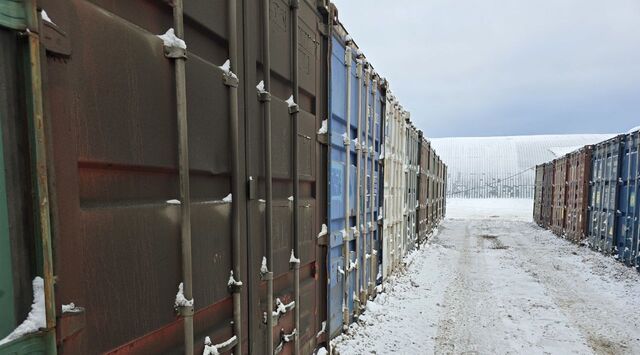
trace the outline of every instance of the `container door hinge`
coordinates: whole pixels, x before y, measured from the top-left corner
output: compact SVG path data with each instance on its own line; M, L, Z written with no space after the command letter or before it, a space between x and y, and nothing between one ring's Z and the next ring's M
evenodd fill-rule
M60 317L57 324L57 335L58 343L60 344L78 333L85 328L86 322L85 309L81 307L74 307L73 312L67 312L61 313Z
M317 133L316 135L316 139L319 143L324 145L328 145L328 134L326 133Z
M327 24L322 23L318 23L317 28L321 35L325 37L328 37L329 33L329 25Z

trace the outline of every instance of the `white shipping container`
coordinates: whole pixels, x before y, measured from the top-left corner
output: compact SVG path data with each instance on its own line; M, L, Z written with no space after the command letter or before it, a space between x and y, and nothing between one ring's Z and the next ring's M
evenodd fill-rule
M384 194L383 239L383 259L382 272L383 280L387 279L399 264L405 251L403 240L405 225L403 212L405 204L405 189L404 166L406 159L406 133L405 112L388 90L386 97L384 152Z

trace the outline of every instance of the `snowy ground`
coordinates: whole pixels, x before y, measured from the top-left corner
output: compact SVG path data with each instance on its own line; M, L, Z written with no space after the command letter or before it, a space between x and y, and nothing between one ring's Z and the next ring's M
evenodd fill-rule
M487 218L492 219L498 218L503 219L527 221L532 221L533 215L533 203L531 199L447 199L447 218L483 219Z
M385 286L386 292L367 305L368 309L358 324L352 325L349 334L336 339L332 345L341 354L554 354L640 354L640 276L636 271L625 267L613 259L572 244L530 223L531 200L451 200L448 205L448 216L437 235L421 249L408 256L406 269Z

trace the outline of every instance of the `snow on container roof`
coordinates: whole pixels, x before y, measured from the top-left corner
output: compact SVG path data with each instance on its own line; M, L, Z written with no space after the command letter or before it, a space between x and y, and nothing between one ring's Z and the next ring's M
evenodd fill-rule
M565 135L502 136L492 137L468 137L434 138L431 141L434 148L448 166L447 177L447 195L451 197L480 198L502 197L507 198L533 198L535 165L550 161L562 155L585 145L592 144L611 138L616 134L571 134Z
M559 147L550 147L548 148L554 155L557 158L561 157L567 154L577 150L583 147L585 145L579 145L579 146Z

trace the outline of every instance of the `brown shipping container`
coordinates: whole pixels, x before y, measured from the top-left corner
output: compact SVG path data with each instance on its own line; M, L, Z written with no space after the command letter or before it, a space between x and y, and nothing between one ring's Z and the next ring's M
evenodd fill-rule
M547 162L544 166L542 201L542 209L541 213L542 219L542 226L545 228L550 229L552 224L553 204L553 187L555 174L554 173L554 166L555 166L553 162Z
M534 222L538 224L538 225L542 225L542 204L543 188L544 168L544 164L536 165L535 172L535 185L533 215Z
M445 171L444 167L444 163L438 156L438 178L437 176L438 182L438 216L437 220L438 224L442 219L444 214L444 171Z
M447 198L447 194L448 168L446 164L444 165L443 178L443 188L442 192L443 204L442 218L446 217Z
M299 251L299 304L275 320L271 334L275 347L296 327L294 317L299 310L298 334L300 353L309 354L324 338L320 331L326 316L325 250L316 237L326 219L326 148L315 136L326 113L327 41L320 31L326 28L325 15L316 9L315 2L301 1L298 9L291 7L288 0L271 0L265 25L263 1L184 1L184 35L188 48L186 53L176 49L166 55L159 35L176 26L172 8L167 1L64 1L45 0L39 1L62 33L58 39L69 46L70 56L60 56L48 50L44 70L45 116L51 136L52 204L56 284L56 308L71 302L84 308L84 312L60 316L57 329L76 327L73 333L58 333L58 348L65 353L185 353L184 320L173 308L179 283L188 283L186 265L192 270L193 323L196 353L202 353L205 335L217 344L237 335L243 353L265 353L267 331L263 315L267 310L267 274L261 276L261 261L266 255L273 277L273 298L288 304L295 299L295 269L289 261L293 248ZM272 253L266 246L265 111L271 107ZM270 95L258 95L256 84L265 79L263 58L265 33L270 35ZM179 64L181 55L187 54L185 80L181 84ZM238 80L220 68L228 58ZM227 287L232 269L242 287ZM293 353L294 341L283 344L282 354ZM178 118L184 105L175 104L186 97L186 120ZM292 110L284 101L293 93L297 106ZM288 198L297 193L297 215ZM190 235L190 250L180 236ZM299 188L295 189L295 174L299 177Z
M565 234L567 238L577 243L581 243L587 235L587 209L589 201L589 183L591 172L591 158L592 146L585 146L585 147L568 155L568 162L566 202L566 219Z
M566 156L561 157L553 161L554 167L553 200L552 223L551 229L557 236L564 236L565 220L565 213L567 177L568 160Z

